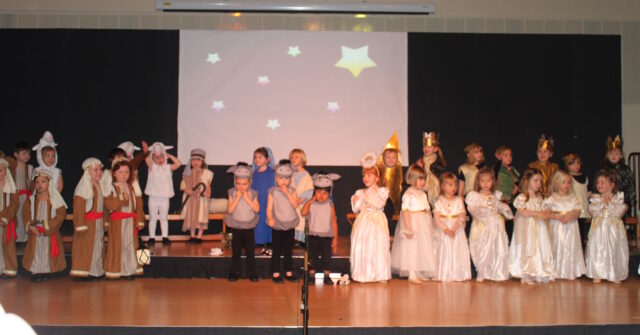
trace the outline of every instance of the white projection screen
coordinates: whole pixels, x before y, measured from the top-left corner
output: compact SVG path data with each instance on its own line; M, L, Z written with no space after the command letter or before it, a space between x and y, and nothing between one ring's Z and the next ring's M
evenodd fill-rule
M359 165L360 158L367 150L379 154L395 130L403 153L407 153L407 33L397 33L250 31L216 31L182 30L180 36L179 110L178 115L178 153L181 160L186 161L192 148L203 148L207 153L207 163L215 165L232 165L239 161L251 162L253 151L262 145L272 148L276 160L286 158L292 148L302 148L306 152L309 165L343 166Z

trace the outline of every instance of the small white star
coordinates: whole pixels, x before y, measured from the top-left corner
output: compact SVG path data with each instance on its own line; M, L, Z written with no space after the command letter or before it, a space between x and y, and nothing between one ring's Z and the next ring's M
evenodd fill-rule
M329 101L327 106L326 109L332 113L334 113L340 109L338 102L333 102Z
M257 84L264 86L265 86L270 83L268 76L259 76L258 79Z
M218 53L213 54L209 53L206 61L211 63L214 64L221 60Z
M368 46L365 45L359 48L354 49L347 47L343 46L341 47L342 53L342 58L334 65L337 67L346 69L350 71L354 77L358 77L362 70L368 68L377 66L369 57L368 54Z
M276 119L268 119L268 121L266 127L271 128L273 130L274 130L279 127L280 127L279 121Z
M302 53L301 52L299 48L299 46L289 46L288 53L286 53L294 58L298 55Z
M211 108L219 112L223 109L225 108L224 103L222 100L215 100L217 101L213 101Z

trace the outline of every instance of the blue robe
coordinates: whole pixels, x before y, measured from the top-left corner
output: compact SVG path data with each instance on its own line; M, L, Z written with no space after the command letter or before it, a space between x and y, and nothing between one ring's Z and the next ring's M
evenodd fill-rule
M274 170L269 166L265 171L261 172L256 170L254 173L251 187L258 192L258 200L260 208L259 215L259 220L255 230L255 244L261 244L272 243L272 229L266 224L266 215L268 196L268 190L275 185L275 177Z

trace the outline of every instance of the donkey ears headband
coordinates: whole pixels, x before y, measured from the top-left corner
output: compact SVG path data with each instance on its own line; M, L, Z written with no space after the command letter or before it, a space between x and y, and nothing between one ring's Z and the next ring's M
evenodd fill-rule
M282 177L289 178L293 175L293 169L290 164L278 164L274 166L274 171L276 176Z
M227 173L231 173L234 174L234 177L239 178L251 178L253 174L251 167L244 165L234 165L227 169Z
M314 186L316 187L323 188L329 188L333 186L334 181L338 181L341 177L340 175L335 173L323 174L321 174L317 173L312 176Z

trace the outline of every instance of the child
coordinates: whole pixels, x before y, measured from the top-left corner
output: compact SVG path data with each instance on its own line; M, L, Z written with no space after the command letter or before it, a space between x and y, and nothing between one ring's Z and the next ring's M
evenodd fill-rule
M274 186L275 176L273 169L274 159L271 149L264 147L260 147L254 151L253 158L253 169L254 171L252 181L251 188L257 191L258 195L258 201L261 209L259 213L259 219L255 231L255 244L259 246L264 246L260 253L264 255L271 255L267 245L272 243L272 231L266 221L266 212L269 189Z
M309 255L312 269L309 272L309 284L314 284L316 271L324 272L324 285L334 285L330 278L330 269L332 253L332 248L337 247L338 237L338 228L334 205L329 198L332 191L333 183L341 177L338 174L321 172L313 175L314 189L314 196L304 204L300 213L307 218L308 226L308 231Z
M228 190L228 195L229 199L227 208L226 225L231 228L233 236L232 251L232 265L228 276L228 280L233 282L238 280L240 276L240 261L243 248L247 260L248 272L248 276L251 282L257 282L258 278L256 270L255 257L254 230L258 222L258 212L261 210L258 202L258 193L254 190L250 188L253 171L246 163L241 162L234 166L230 167L226 172L234 174L234 187Z
M285 276L288 281L294 282L298 281L297 277L293 275L292 254L294 239L294 232L300 221L296 208L299 202L295 189L290 186L292 177L294 173L291 165L282 162L274 167L275 177L275 186L269 190L266 213L268 225L273 229L272 233L273 239L273 254L271 260L272 281L278 284L282 284L283 280L280 274L280 257L284 254L284 262Z
M122 143L117 147L124 151L126 156L125 157L129 159L131 163L133 176L133 180L132 185L136 194L137 195L141 195L142 191L139 184L138 173L138 169L140 165L144 162L146 158L149 154L149 147L145 141L141 141L142 149L136 146L130 141L127 141ZM138 153L134 155L134 151L139 151Z
M22 261L24 268L31 273L31 280L37 282L49 280L49 274L64 271L66 264L60 229L65 218L67 207L58 190L48 169L36 168L33 174L35 182L35 194L25 201L22 214L24 219L25 230L29 232L29 236Z
M602 168L614 171L617 179L618 179L616 184L618 188L624 195L624 200L627 207L629 209L635 208L636 202L636 191L635 180L632 172L629 167L625 163L625 157L623 151L623 144L618 134L613 140L609 136L607 140L607 148L605 160L603 161Z
M502 197L500 200L510 205L518 191L518 184L520 176L519 172L512 166L512 149L505 146L501 146L496 149L495 156L497 160L494 166L494 174L496 177L496 190L501 191Z
M6 161L8 162L10 171L16 185L19 198L19 205L16 217L16 229L17 237L15 242L26 242L28 236L25 230L24 221L22 217L22 210L25 200L32 195L32 191L34 186L30 178L33 173L33 166L28 163L31 156L30 146L24 142L20 142L15 145L14 150L13 157L5 157Z
M584 246L586 243L586 238L588 234L588 225L587 220L590 216L588 209L588 200L590 192L588 190L589 178L581 173L581 167L582 163L580 157L576 154L571 153L563 157L565 168L569 173L571 177L571 186L573 193L577 198L581 208L580 216L579 216L578 221L582 243Z
M399 213L401 208L400 201L401 201L403 177L402 165L397 135L395 131L391 138L385 146L380 156L376 165L381 174L381 177L378 183L378 186L388 188L390 193L389 195L393 208L389 211L385 206L385 213L390 221L394 215Z
M208 200L211 195L211 184L214 174L208 169L205 161L206 155L205 151L201 149L193 149L190 154L190 159L186 165L180 187L183 192L183 203L188 196L188 200L184 203L182 214L184 218L182 231L190 230L190 238L189 243L201 243L204 230L208 228L209 217L208 208Z
M485 280L502 281L509 279L508 252L508 239L505 227L505 219L512 219L513 215L510 206L501 201L502 193L496 189L495 177L491 169L484 167L477 172L474 189L466 197L467 207L473 218L469 238L469 245L471 257L477 270L476 281L481 282Z
M144 228L145 217L143 210L143 204L141 196L136 194L132 185L134 178L130 161L124 157L114 160L111 171L114 181L109 190L109 196L105 197L104 202L110 213L108 233L107 253L104 262L105 271L107 279L116 279L123 277L128 280L133 280L135 275L142 275L143 271L142 266L138 264L136 254L138 247L138 231Z
M392 272L404 277L408 276L408 280L413 283L421 283L421 281L427 281L435 276L437 268L433 238L434 238L433 223L427 196L423 189L426 182L426 175L423 169L416 165L412 165L407 169L406 180L410 186L405 192L402 198L402 210L398 224L395 231L393 244L391 252L391 266Z
M549 215L549 226L551 238L551 243L557 278L573 280L581 276L585 273L585 265L578 223L577 219L580 215L581 207L579 200L572 188L572 178L567 172L560 170L552 177L551 189L552 195L543 201L543 208L552 211Z
M551 179L558 169L558 164L548 161L553 155L553 146L554 142L552 137L546 138L544 133L539 139L537 147L537 154L538 160L529 164L529 168L538 170L541 173L542 181L540 192L543 197L548 197L550 194L550 187ZM523 189L522 192L526 192Z
M82 165L84 173L74 192L73 209L74 216L73 221L75 230L73 236L71 277L95 279L104 276L103 255L104 234L106 209L104 205L104 198L100 183L103 166L97 158L87 158Z
M624 193L617 190L616 175L610 170L602 169L596 175L596 188L599 194L593 194L590 199L589 212L593 216L586 251L586 275L596 283L600 283L603 278L617 284L628 277L629 249L622 219L628 207L624 202Z
M303 203L312 197L313 191L313 181L309 173L304 168L307 163L306 153L301 149L295 148L290 152L289 157L292 170L293 168L293 173L291 185L295 190L298 201L298 205L296 209L299 216L299 223L295 230L295 240L304 243L305 241L305 218L301 215L300 211Z
M376 167L376 155L370 151L361 158L363 181L366 188L358 190L351 198L352 210L357 216L352 228L351 237L350 262L351 274L352 279L359 282L377 282L387 283L391 278L391 272L390 245L387 219L383 212L384 206L388 198L389 190L385 187L378 187L377 183L380 177L380 173Z
M168 223L169 201L174 195L172 176L172 172L181 167L181 162L174 156L165 151L173 148L173 146L166 146L160 142L155 142L149 149L151 153L145 160L149 170L145 192L149 197L148 201L149 215L149 245L153 245L155 241L156 228L157 220L161 222L162 242L165 246L171 243L168 237L169 230ZM171 165L167 164L167 159L172 161Z
M424 189L427 193L430 205L433 206L440 193L439 177L444 171L446 164L442 151L440 148L438 138L434 132L429 133L425 132L423 135L423 151L424 155L416 164L424 169L426 174L426 184Z
M513 236L509 250L509 270L512 277L521 278L521 282L533 285L537 282L546 283L554 280L556 274L552 248L547 227L547 220L550 212L544 210L542 206L543 199L541 194L542 180L542 175L540 171L535 169L527 169L523 175L520 186L521 192L514 201L514 205L517 210L514 222L514 229Z
M33 151L36 151L36 157L39 164L39 167L48 170L53 179L52 180L54 184L57 188L58 192L62 192L63 186L63 181L60 169L56 167L58 162L57 152L55 148L57 145L54 141L53 136L50 131L45 131L38 144L33 147Z
M485 166L483 148L478 144L474 142L465 147L464 151L467 157L465 164L461 165L458 170L459 187L458 194L460 196L466 196L467 194L475 189L474 184L476 175L481 168Z
M9 169L9 164L5 159L0 158L0 253L0 277L14 278L17 274L17 261L15 241L17 237L15 218L18 210L19 204L17 189Z
M445 172L439 177L440 185L441 195L437 200L434 207L434 221L439 228L436 233L437 238L436 249L436 257L438 262L436 280L443 281L463 281L471 279L471 269L469 249L467 240L464 229L466 222L466 212L463 199L457 195L459 188L458 181L455 175L450 172Z

